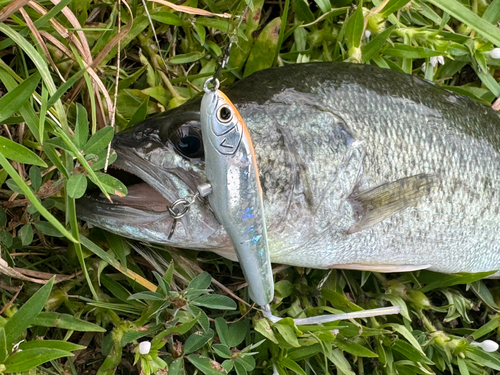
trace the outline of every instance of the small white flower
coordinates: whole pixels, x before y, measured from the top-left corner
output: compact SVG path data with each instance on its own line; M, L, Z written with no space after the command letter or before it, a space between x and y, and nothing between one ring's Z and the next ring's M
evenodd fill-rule
M494 341L490 340L486 340L480 343L478 342L472 342L472 345L481 347L485 352L494 352L498 350L499 346L499 344Z
M367 30L365 30L364 35L365 38L368 39L369 39L371 35L371 31Z
M491 55L491 58L496 59L500 59L500 48L495 48L490 51Z
M434 56L430 57L430 64L434 67L435 67L439 64L444 65L445 61L443 56L439 55L440 56Z
M147 341L144 341L139 344L139 352L141 355L145 355L149 354L151 347L151 342Z

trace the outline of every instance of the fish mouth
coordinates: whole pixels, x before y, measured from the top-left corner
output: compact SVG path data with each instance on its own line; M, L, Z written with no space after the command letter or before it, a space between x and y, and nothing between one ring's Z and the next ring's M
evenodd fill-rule
M111 165L108 170L108 174L120 180L127 188L128 193L125 196L111 195L111 201L108 200L102 192L95 192L86 195L86 198L102 201L104 203L129 207L152 212L167 212L171 202L163 196L160 192L136 175L114 165Z

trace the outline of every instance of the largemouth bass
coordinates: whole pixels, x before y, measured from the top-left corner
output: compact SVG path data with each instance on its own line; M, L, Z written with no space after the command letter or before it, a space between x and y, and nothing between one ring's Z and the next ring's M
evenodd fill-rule
M370 66L339 63L311 63L266 70L254 74L225 89L246 123L254 143L262 185L271 262L317 268L348 268L390 272L427 269L446 273L500 271L500 116L490 108L416 77ZM177 199L194 194L198 185L206 181L198 98L164 114L152 118L116 136L112 145L118 155L115 166L136 176L126 198L114 197L111 204L100 196L81 200L78 207L79 216L97 226L126 237L183 248L209 250L236 260L230 239L207 205L200 202L192 205L188 213L176 223L174 234L168 238L172 220L166 208Z

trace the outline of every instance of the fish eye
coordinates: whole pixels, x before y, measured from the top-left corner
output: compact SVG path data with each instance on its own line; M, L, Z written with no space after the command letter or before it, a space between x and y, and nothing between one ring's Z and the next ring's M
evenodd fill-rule
M175 148L182 156L193 159L198 158L203 158L204 152L201 132L200 129L190 127L180 127L176 132L170 139L173 144Z
M228 105L224 105L220 107L217 114L217 119L222 123L227 123L232 120L233 114L231 109Z

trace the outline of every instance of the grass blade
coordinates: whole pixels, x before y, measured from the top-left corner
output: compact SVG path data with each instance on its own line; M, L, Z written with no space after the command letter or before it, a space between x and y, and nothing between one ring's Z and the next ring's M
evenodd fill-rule
M2 122L19 110L22 105L27 101L35 90L40 80L40 76L37 72L25 80L18 86L7 94L0 98L0 122Z
M23 192L33 205L40 213L43 216L71 242L78 242L64 227L41 203L15 170L4 156L0 152L0 164L7 172L10 176Z
M52 289L55 278L54 276L47 284L43 286L19 309L6 323L4 327L7 346L9 348L22 334L24 330L28 328L36 317L42 310Z
M478 16L459 2L454 0L429 0L429 2L438 7L460 21L468 25L473 28L485 38L500 47L500 29Z

